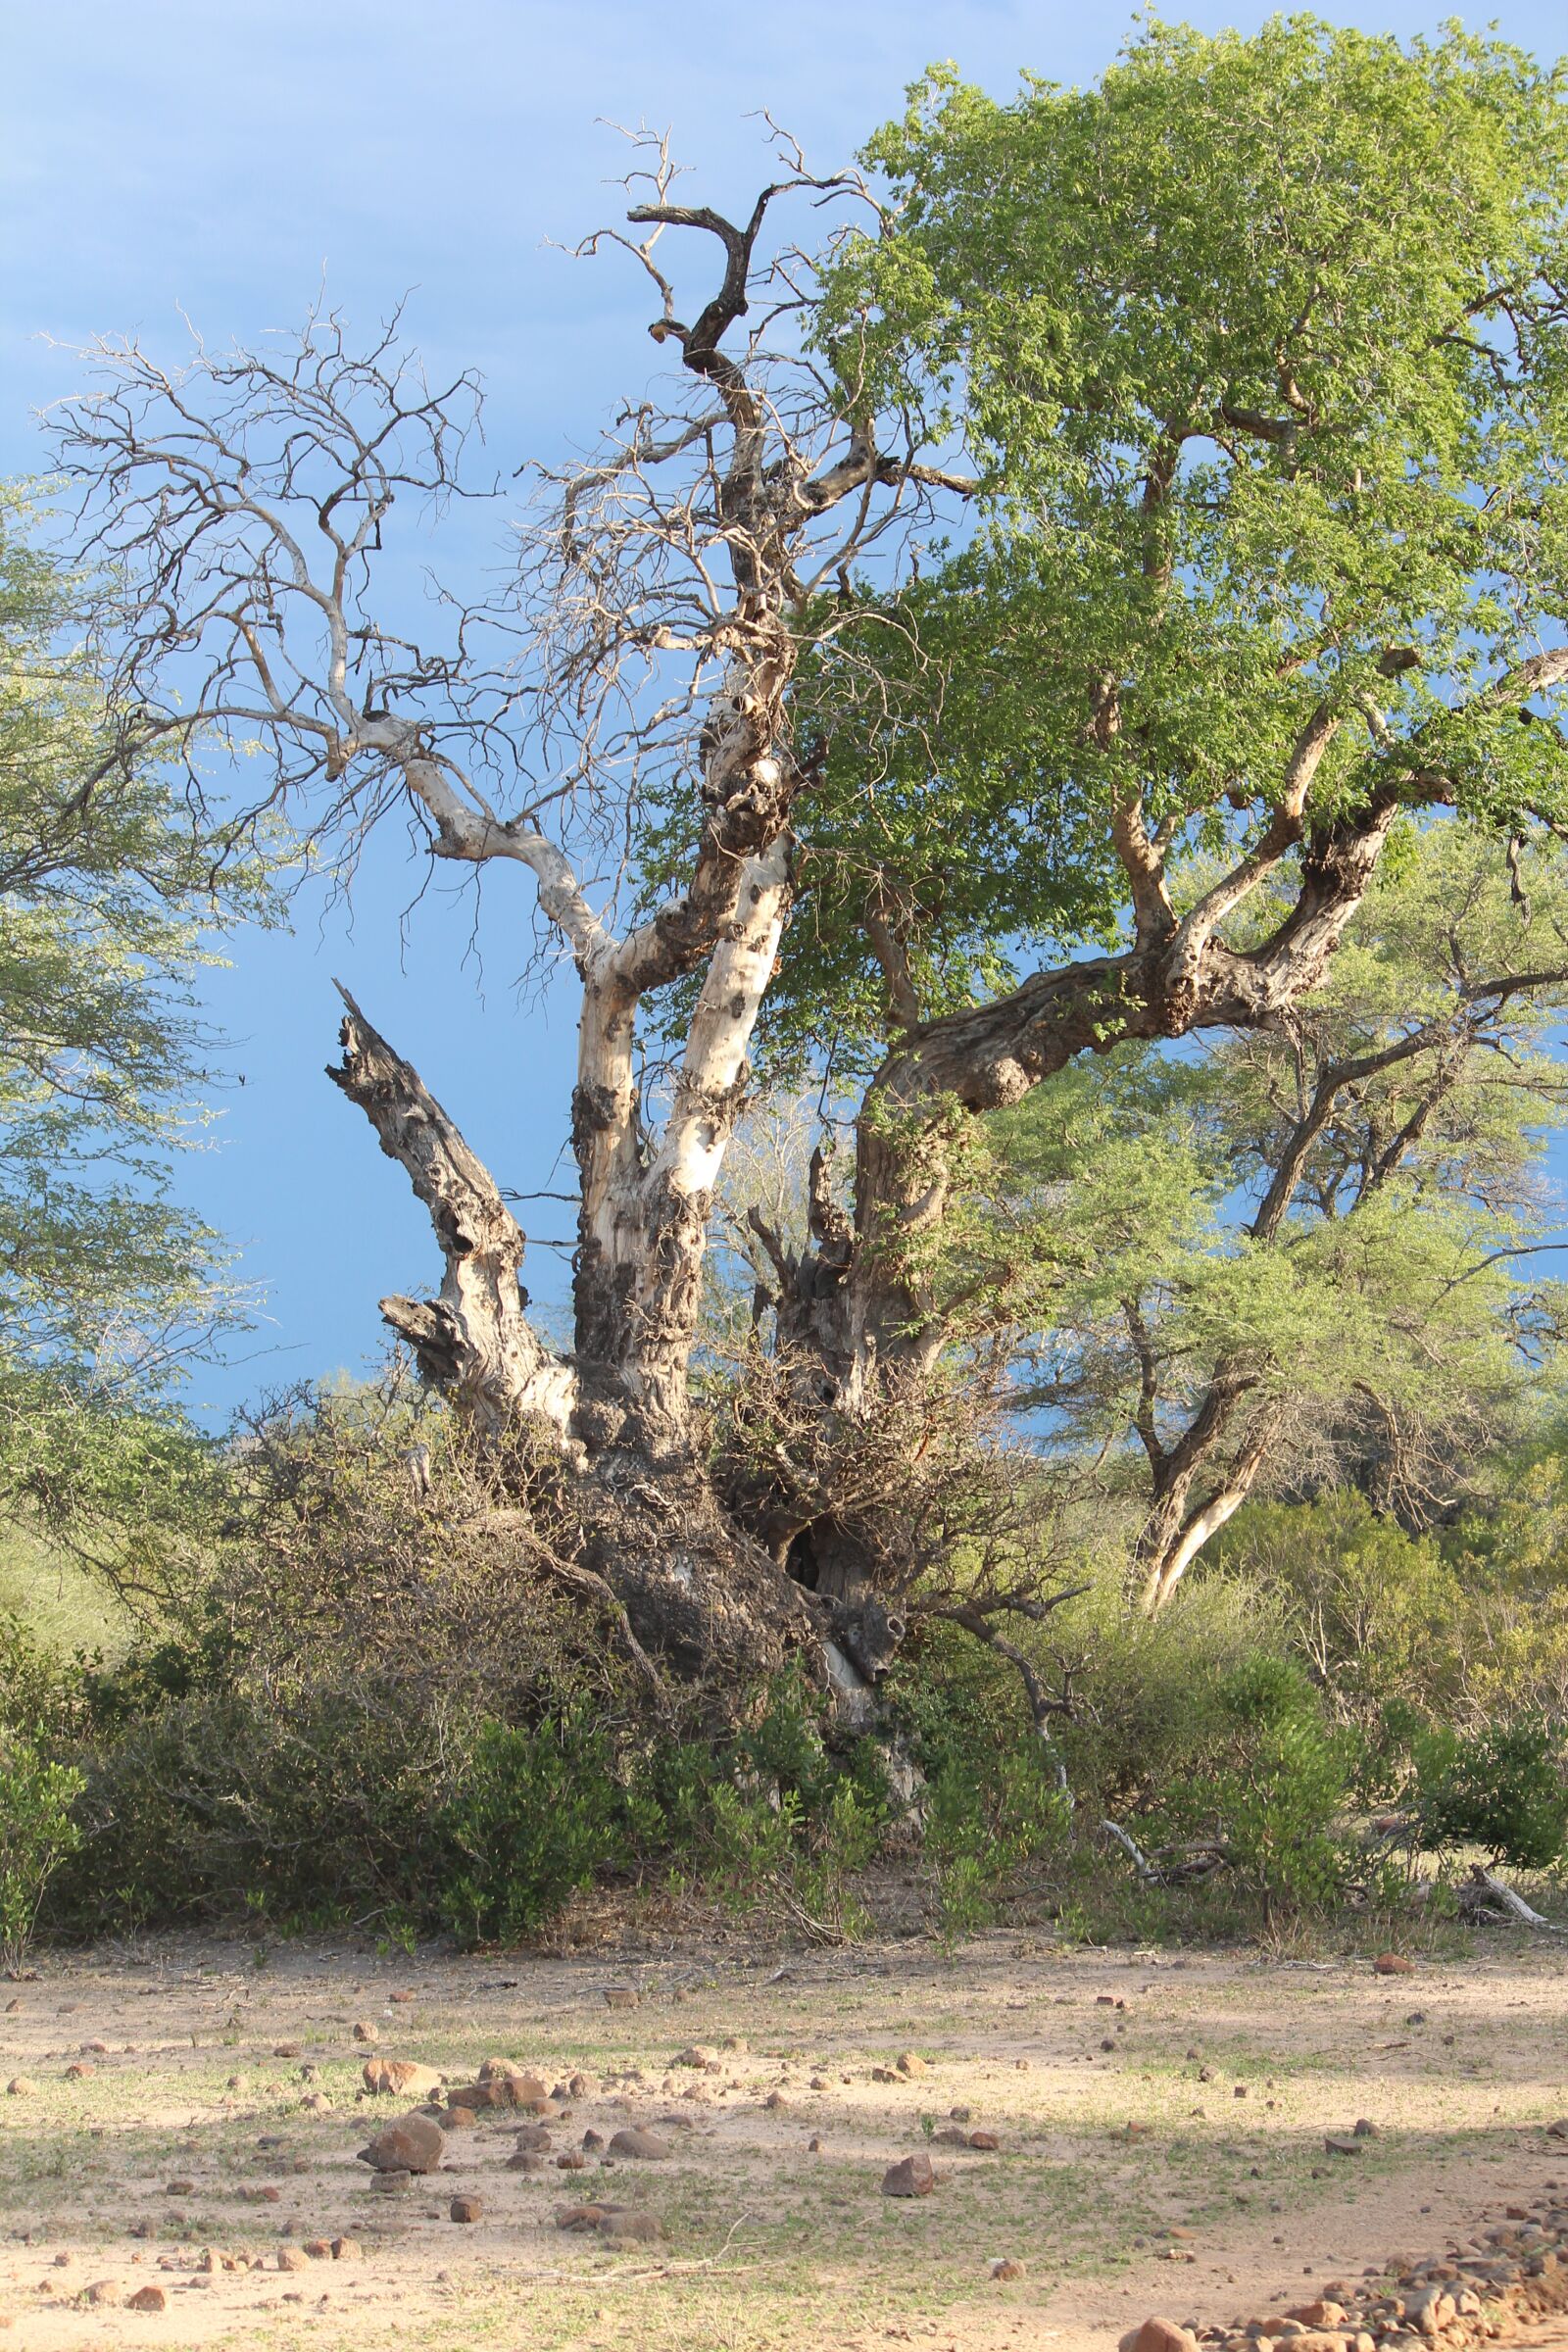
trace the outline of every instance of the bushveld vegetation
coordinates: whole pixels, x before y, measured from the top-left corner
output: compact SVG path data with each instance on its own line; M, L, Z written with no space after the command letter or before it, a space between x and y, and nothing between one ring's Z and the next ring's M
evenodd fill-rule
M1151 25L1094 90L1032 83L1004 105L934 73L850 173L815 177L790 146L746 221L679 203L668 150L645 146L613 251L654 287L662 378L588 463L544 472L503 595L440 604L442 638L416 646L380 574L388 549L465 487L475 384L432 390L392 328L363 350L328 317L266 353L202 351L177 374L138 346L107 347L57 446L77 527L68 564L10 507L1 539L0 1489L24 1560L68 1559L120 1614L74 1650L22 1594L0 1623L0 1940L216 1915L505 1942L539 1930L588 1886L701 1886L824 1939L858 1934L897 1854L950 1937L1018 1902L1069 1935L1180 1935L1330 1918L1409 1936L1497 1898L1487 1866L1554 1874L1568 1844L1568 1428L1549 1150L1568 1107L1558 1038L1568 996L1568 130L1559 79L1490 38L1400 45L1294 18L1246 40ZM273 1398L220 1442L182 1418L178 1369L245 1312L216 1241L176 1208L170 1156L199 1112L208 1046L190 1011L199 959L398 814L434 857L530 883L543 946L580 984L573 1338L559 1350L530 1322L512 1209L425 1082L351 1003L334 1079L430 1211L440 1294L382 1302L396 1348L378 1384ZM717 259L694 308L671 273L681 239ZM796 197L835 225L807 253L775 225ZM268 780L246 804L223 755L244 747Z

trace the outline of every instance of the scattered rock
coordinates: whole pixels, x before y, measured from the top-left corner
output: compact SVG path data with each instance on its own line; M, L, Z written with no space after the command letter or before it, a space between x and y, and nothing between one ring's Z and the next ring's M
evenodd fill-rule
M1327 2134L1324 2141L1326 2151L1331 2154L1341 2156L1359 2156L1362 2151L1361 2142L1353 2135Z
M634 2010L640 2006L640 1995L633 1986L618 1984L605 1987L604 1997L607 2007L612 2010Z
M1407 1955L1394 1952L1386 1952L1377 1956L1374 1962L1375 1973L1385 1976L1402 1976L1414 1973L1414 1963Z
M476 2195L458 2195L451 2200L449 2210L450 2218L454 2223L466 2225L477 2224L483 2217L484 2207L481 2199Z
M277 2271L291 2273L303 2270L308 2267L309 2258L303 2248L287 2245L278 2249L275 2261Z
M929 2071L927 2062L913 2051L905 2051L898 2056L896 2063L899 2073L907 2078L923 2076Z
M520 2152L548 2153L553 2149L553 2142L551 2132L544 2124L532 2123L515 2128L513 2135L515 2148Z
M350 2261L363 2259L363 2249L359 2241L350 2236L341 2235L330 2241L330 2250L332 2258L337 2261Z
M196 2194L196 2184L188 2179L174 2179L166 2183L166 2195L174 2198L187 2198Z
M643 2161L661 2161L668 2159L674 2153L671 2145L657 2132L633 2127L616 2131L609 2144L609 2154Z
M935 2178L929 2157L922 2153L906 2157L887 2168L881 2183L881 2193L888 2197L912 2198L930 2195L934 2191Z
M83 2291L83 2300L89 2305L97 2307L119 2307L124 2299L124 2290L122 2282L117 2279L106 2278L91 2282Z
M428 2174L439 2167L446 2144L440 2127L416 2112L385 2128L359 2154L361 2160L379 2173Z
M555 2160L556 2168L564 2171L578 2171L586 2169L587 2160L580 2152L573 2150L558 2155Z
M1009 2282L1023 2278L1026 2275L1025 2264L1011 2257L992 2258L989 2267L989 2275L994 2281Z
M1000 2152L1001 2144L999 2137L992 2132L985 2130L975 2130L968 2134L967 2144L969 2148L981 2152Z
M302 2251L310 2261L319 2261L332 2259L330 2241L318 2237L304 2241Z
M776 2112L785 2109L788 2103L782 2093L777 2089L773 2089L762 2102L764 2110Z
M373 2044L379 2041L379 2030L371 2021L362 2020L356 2022L353 2028L353 2037L357 2042Z
M439 2115L439 2128L449 2132L475 2128L476 2120L476 2111L466 2103L451 2104Z
M441 2090L443 2079L436 2070L411 2061L378 2057L367 2061L362 2070L362 2080L367 2089L374 2095L393 2094L416 2098L433 2095Z
M1188 2330L1172 2321L1157 2317L1152 2317L1120 2338L1118 2352L1198 2352L1197 2338Z
M6 2086L7 2096L14 2099L29 2099L37 2096L38 2084L32 2082L24 2075L13 2075Z
M543 2171L546 2166L545 2156L526 2150L519 2150L507 2160L507 2169L524 2174L533 2174Z
M705 2070L717 2065L717 2053L707 2045L693 2044L680 2051L673 2060L673 2065Z
M298 2060L302 2055L302 2047L298 2042L284 2041L273 2046L271 2054L275 2060Z
M129 2295L126 2308L143 2313L162 2313L168 2308L168 2296L163 2286L150 2282Z

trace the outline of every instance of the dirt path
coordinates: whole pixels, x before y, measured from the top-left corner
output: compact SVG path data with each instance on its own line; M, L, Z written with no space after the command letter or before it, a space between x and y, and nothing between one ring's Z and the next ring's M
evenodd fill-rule
M180 1939L48 1961L0 2018L0 2077L35 2085L0 2103L0 2343L26 2352L130 2344L229 2347L600 2347L652 2352L921 2345L1102 2351L1146 2313L1228 2322L1399 2256L1412 2260L1568 2177L1568 2147L1544 2129L1568 2110L1568 1956L1498 1939L1479 1956L1384 1980L1363 1960L1318 1968L1239 1956L1054 1955L1031 1937L989 1940L950 1962L918 1945L739 1963L727 1957L380 1961L327 1946L271 1946ZM356 2021L375 2029L374 2053L418 2060L462 2082L492 2055L590 2084L548 2124L554 2145L541 2172L509 2170L515 2113L449 2134L447 2169L395 2194L378 2193L355 2150L404 2103L361 2097ZM617 2252L554 2227L558 2207L609 2196L659 2216L663 2242ZM554 2157L632 2123L663 2131L670 2160L561 2173ZM915 2201L880 2195L885 2167L923 2150L938 2168L936 2193ZM159 2313L84 2300L95 2282L165 2290ZM1360 2119L1377 2127L1350 2156L1324 2148ZM297 2251L342 2235L363 2251L339 2262ZM979 2128L1002 2145L977 2153L942 2139ZM483 2200L476 2226L448 2218L456 2193ZM607 2006L609 1985L636 1987L637 2008ZM713 2052L710 2069L675 2062L695 2043ZM994 2281L989 2266L1007 2256L1025 2276Z

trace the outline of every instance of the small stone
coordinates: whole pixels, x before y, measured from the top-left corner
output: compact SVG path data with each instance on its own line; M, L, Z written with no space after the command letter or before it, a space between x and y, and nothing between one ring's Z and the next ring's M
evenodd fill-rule
M166 2194L174 2198L187 2198L195 2194L195 2182L186 2179L174 2179L166 2183Z
M304 2241L302 2250L306 2257L313 2261L331 2260L331 2247L329 2241L318 2237Z
M616 2131L609 2144L609 2154L641 2161L661 2161L668 2159L673 2153L671 2145L657 2132L634 2127Z
M580 2152L572 2150L559 2155L555 2158L556 2168L564 2171L578 2171L586 2169L586 2159Z
M1375 1972L1383 1976L1402 1976L1414 1973L1414 1963L1407 1955L1394 1952L1385 1952L1377 1956L1374 1962Z
M1017 2281L1026 2276L1025 2265L1014 2257L992 2258L989 2267L989 2275L993 2280L1004 2282Z
M544 2171L547 2162L543 2155L520 2149L507 2160L507 2169L526 2175Z
M716 2051L705 2045L695 2044L688 2046L678 2053L673 2061L676 2066L687 2067L705 2070L711 2065L716 2064Z
M359 2241L350 2236L341 2235L330 2241L330 2250L332 2258L337 2261L350 2261L363 2259L363 2250Z
M362 2020L355 2023L352 2030L353 2037L357 2042L372 2044L379 2041L379 2030L375 2024L367 2020Z
M91 2282L83 2291L83 2299L87 2304L97 2307L119 2307L124 2299L123 2283L117 2279L105 2278Z
M899 2055L895 2063L900 2074L907 2078L923 2076L929 2071L927 2062L915 2052L907 2050Z
M1353 2128L1353 2135L1358 2138L1367 2138L1379 2136L1379 2128L1374 2122L1365 2118L1356 2119Z
M476 2124L476 2112L466 2104L454 2104L441 2111L439 2127L448 2132L453 2132L473 2129Z
M881 2192L884 2196L902 2198L923 2197L932 2194L935 2184L935 2178L929 2157L922 2153L906 2157L887 2168L881 2183Z
M398 1989L389 1993L388 1998L391 2003L402 2005L411 2005L415 2001L416 1996L413 1991L406 1989Z
M1359 2156L1361 2152L1361 2142L1352 2135L1342 2135L1330 2134L1325 2136L1324 2145L1327 2152L1339 2156Z
M273 2046L271 2054L275 2060L298 2060L302 2055L301 2045L295 2042L285 2041Z
M458 2195L451 2200L449 2211L450 2218L454 2223L466 2225L477 2224L482 2218L484 2209L482 2201L477 2195Z
M552 2132L545 2125L534 2123L517 2127L513 2135L515 2148L519 2151L546 2153L553 2149Z
M821 2152L823 2144L820 2134L812 2134L807 2144L807 2152L815 2153Z
M279 2249L275 2258L275 2266L278 2271L291 2273L303 2270L308 2266L308 2256L302 2248L286 2245Z
M787 2107L787 2101L779 2090L773 2089L762 2102L764 2110L774 2112L782 2110Z
M962 2125L967 2124L971 2121L972 2109L967 2105L954 2105L950 2110L950 2119L955 2123Z
M36 2095L37 2085L33 2081L24 2076L17 2076L9 2081L7 2084L8 2095L19 2097Z
M604 2135L590 2127L582 2135L581 2146L585 2152L597 2152L603 2150L606 2144Z
M998 2134L986 2130L977 2130L970 2132L967 2139L967 2144L970 2149L981 2152L1000 2152L1001 2144Z
M634 2010L640 2006L640 1995L633 1986L618 1984L605 1987L604 1992L605 2004L612 2010Z
M150 2282L135 2291L128 2299L127 2308L141 2313L162 2313L167 2309L168 2299L164 2286Z

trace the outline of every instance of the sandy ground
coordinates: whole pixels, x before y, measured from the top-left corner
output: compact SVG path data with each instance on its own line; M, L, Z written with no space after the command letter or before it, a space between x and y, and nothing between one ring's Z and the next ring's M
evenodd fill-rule
M0 2348L43 2352L113 2345L538 2347L865 2351L888 2343L1103 2352L1135 2318L1228 2321L1298 2298L1305 2288L1427 2254L1568 2176L1568 2146L1544 2129L1568 2112L1568 1949L1498 1936L1455 1960L1418 1959L1412 1976L1380 1978L1364 1956L1321 1965L1237 1954L1056 1953L1032 1936L997 1936L949 1959L918 1943L789 1956L691 1951L583 1958L386 1958L335 1946L181 1939L43 1959L38 1980L0 1988L0 2077L35 2086L0 2099ZM362 2095L356 2022L375 2029L374 2054L418 2059L461 2082L493 2055L527 2063L553 2084L579 2070L590 2085L550 2128L555 2149L544 2173L506 2170L519 2117L499 2115L449 2136L447 2168L393 2197L378 2193L355 2153L403 2104ZM664 2241L626 2253L557 2230L556 2209L591 2194L657 2214ZM667 2162L559 2172L553 2156L631 2123L662 2127L676 2151ZM934 2195L901 2202L879 2193L886 2166L924 2149L938 2169ZM166 2289L162 2313L91 2305L83 2291L99 2280ZM279 2270L279 2250L343 2234L363 2256ZM946 2145L955 2107L1002 2142L994 2154ZM1324 2148L1360 2119L1377 2127L1352 2157ZM455 2193L483 2200L476 2226L449 2218ZM692 2043L714 2052L716 2072L676 2062ZM636 1987L636 2009L606 2005L610 1985ZM1021 2279L993 2281L991 2261L1021 2262Z

